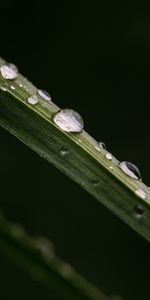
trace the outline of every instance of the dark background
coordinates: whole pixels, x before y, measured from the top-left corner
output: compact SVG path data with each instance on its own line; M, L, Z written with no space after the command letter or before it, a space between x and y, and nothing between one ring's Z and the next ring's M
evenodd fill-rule
M129 1L130 4L110 1L66 1L15 1L0 1L0 20L1 24L0 43L0 55L8 61L16 64L21 72L40 88L49 91L54 101L61 107L74 109L80 112L85 122L85 129L95 138L99 141L105 141L109 150L120 160L128 160L138 165L146 184L150 186L149 155L150 151L149 128L149 114L150 46L150 4L145 1ZM78 186L46 162L4 130L0 128L0 173L1 191L0 206L10 220L23 224L28 233L32 235L45 235L52 240L56 248L56 254L73 265L75 269L96 285L105 294L114 300L120 300L113 295L118 295L124 300L146 300L150 298L149 286L150 248L148 243L140 237ZM0 256L0 296L1 300L51 299L56 300L61 299L51 291L34 281L25 273L8 260Z

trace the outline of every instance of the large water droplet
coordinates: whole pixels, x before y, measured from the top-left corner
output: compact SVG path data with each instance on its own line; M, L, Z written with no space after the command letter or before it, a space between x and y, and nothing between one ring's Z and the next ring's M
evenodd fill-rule
M133 164L129 162L125 161L124 161L120 163L120 167L123 172L130 177L137 180L141 180L141 175L139 169Z
M146 193L141 189L137 189L136 191L135 189L135 194L140 198L144 200L145 198L146 200Z
M38 99L36 95L31 95L33 96L30 96L27 100L28 103L34 105L38 103Z
M12 64L5 64L7 65L3 65L0 67L0 71L3 78L11 80L16 78L18 75L18 70L16 66Z
M98 145L95 146L95 148L97 151L101 151L101 149L106 149L106 144L104 142L100 142L96 144Z
M84 123L82 118L76 111L69 109L64 109L55 114L55 115L53 119L55 124L63 130L63 131L68 132L81 132L84 126Z
M42 90L38 89L37 92L40 97L48 102L52 102L51 97L48 92L47 92L44 90Z

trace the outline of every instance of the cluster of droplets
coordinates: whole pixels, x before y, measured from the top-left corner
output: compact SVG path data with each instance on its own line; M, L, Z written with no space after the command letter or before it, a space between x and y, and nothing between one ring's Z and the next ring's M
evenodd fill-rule
M9 63L11 64L3 64L0 68L0 73L3 78L9 81L13 81L14 80L18 77L19 73L17 67L13 64ZM32 105L34 105L38 103L40 98L41 99L46 101L49 103L53 102L52 101L51 97L47 91L39 89L37 91L37 94L31 95L27 98L27 102ZM29 91L27 87L22 83L18 83L18 84L20 88L24 88L27 91ZM6 90L7 92L7 88L3 86L0 86L0 89L5 92ZM10 89L14 90L16 89L14 85L11 84L10 87Z
M53 119L54 123L63 131L69 133L81 133L84 127L84 123L82 117L75 111L71 109L62 109L55 114L54 113ZM119 166L122 172L131 178L135 180L140 180L141 182L141 175L138 168L133 164L129 162L125 161L121 161L123 162L120 162ZM0 67L0 70L2 77L8 80L13 80L17 78L18 74L18 70L16 66L12 64L5 64ZM37 93L38 94L31 95L27 98L27 102L31 105L35 105L39 102L39 98L41 98L49 103L53 102L52 101L51 97L46 91L39 89L38 88ZM105 151L105 157L108 161L112 161L113 157L111 153L106 150L106 146L104 142L100 142L95 145L95 148L98 152ZM138 189L136 190L135 191L135 195L142 199L146 199L146 194L142 189ZM65 147L63 146L60 150L60 156L65 157L69 154L69 150ZM3 92L7 90L6 88L1 86L0 88ZM109 167L112 171L114 169L113 165L109 165ZM16 88L12 84L10 87L12 90ZM97 185L97 181L94 180L93 182L95 186ZM19 87L23 87L23 83L19 83Z

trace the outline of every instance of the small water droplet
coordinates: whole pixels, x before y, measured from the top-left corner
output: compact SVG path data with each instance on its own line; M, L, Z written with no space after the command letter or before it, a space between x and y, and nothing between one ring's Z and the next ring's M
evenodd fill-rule
M13 90L15 90L15 86L12 85L9 87Z
M22 89L23 85L22 83L21 83L19 83L19 87L21 87Z
M134 212L134 216L139 219L140 217L141 219L142 214L143 216L144 210L142 205L137 205L136 207L135 205Z
M109 166L109 167L112 171L114 168L113 166Z
M2 65L0 68L0 71L3 78L11 80L16 78L18 75L18 70L15 65L11 64L4 64L6 65Z
M33 96L30 96L27 100L28 103L34 105L38 103L38 99L36 95L31 95Z
M141 180L141 175L139 169L133 164L129 162L125 161L124 161L120 163L120 167L123 172L130 177L137 180Z
M42 90L38 89L37 92L40 97L48 102L52 102L51 95L50 97L49 93L44 90Z
M82 118L76 111L69 109L63 109L56 114L55 114L53 119L55 124L64 131L67 132L81 132L84 126L84 123Z
M61 147L60 151L60 155L63 157L67 156L69 154L69 150L63 146L64 147Z
M135 194L140 198L144 200L145 198L146 200L146 193L141 189L137 189L136 191L135 189Z
M95 145L95 149L98 151L101 151L101 149L106 149L106 144L103 142L98 142L96 146Z
M4 87L2 85L1 87L0 85L0 89L5 92L6 91L8 90Z
M112 160L112 154L108 152L107 152L105 156L107 158L105 159Z

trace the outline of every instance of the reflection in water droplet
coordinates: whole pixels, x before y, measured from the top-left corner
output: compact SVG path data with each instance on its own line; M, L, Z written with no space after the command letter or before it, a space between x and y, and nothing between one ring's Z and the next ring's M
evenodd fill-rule
M112 154L108 152L107 152L105 156L107 158L105 159L112 160Z
M67 156L69 154L69 150L63 146L64 147L61 147L60 151L60 155L63 157Z
M135 193L139 198L143 199L146 199L146 193L141 189L137 189L136 191L135 189Z
M15 86L12 85L9 87L13 90L15 90Z
M98 145L95 146L95 148L97 151L101 151L101 149L106 149L106 144L104 142L100 142L96 144Z
M64 109L55 114L53 119L55 124L63 130L63 131L68 132L81 132L84 126L84 123L82 118L76 111L69 109Z
M5 92L6 91L8 90L4 87L2 85L1 87L0 85L0 89Z
M18 70L15 65L11 64L5 64L7 65L3 65L0 67L0 71L3 78L11 80L16 78L18 75Z
M37 92L40 97L48 102L52 102L51 97L48 92L47 92L44 90L42 90L38 89Z
M137 180L141 180L141 175L139 169L133 164L129 162L125 161L124 161L120 163L120 167L123 172L130 177Z
M32 95L34 96L30 96L27 100L28 103L34 105L38 103L38 99L36 95Z
M32 243L39 252L40 250L40 252L44 257L45 258L49 259L53 259L55 255L55 250L54 246L51 242L50 240L45 237L37 237L33 239L32 238Z

